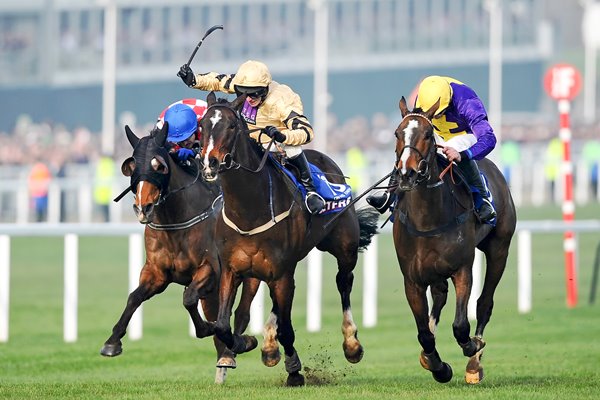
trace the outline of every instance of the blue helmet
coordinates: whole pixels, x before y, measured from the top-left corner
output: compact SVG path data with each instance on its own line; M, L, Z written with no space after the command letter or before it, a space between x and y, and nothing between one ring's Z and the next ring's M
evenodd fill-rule
M164 121L168 122L168 132L167 141L176 143L184 140L188 138L198 130L197 114L187 105L178 103L172 106L165 112Z

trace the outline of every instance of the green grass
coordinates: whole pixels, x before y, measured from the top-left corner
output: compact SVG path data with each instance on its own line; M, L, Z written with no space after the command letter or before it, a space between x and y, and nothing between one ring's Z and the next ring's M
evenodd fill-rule
M286 374L282 363L273 368L262 366L259 350L238 356L238 368L229 372L225 386L214 385L215 352L210 339L198 340L188 336L188 316L181 304L182 287L173 284L167 291L144 304L144 337L136 342L124 337L124 354L115 358L104 358L98 353L124 307L127 294L127 242L124 238L80 237L79 316L78 342L69 345L62 341L62 320L63 242L61 238L13 238L11 251L10 336L8 343L0 344L0 398L21 399L57 398L64 399L281 399L536 399L596 399L600 390L600 304L588 305L593 261L600 233L578 235L579 283L579 305L567 309L561 234L533 234L533 311L524 315L517 313L516 239L513 243L506 273L496 293L494 314L485 334L487 345L483 360L487 378L478 386L469 386L462 382L466 359L452 337L451 326L454 313L454 293L450 294L437 334L439 353L454 369L454 378L447 384L438 384L419 366L415 324L404 297L401 274L396 261L390 234L379 236L379 272L378 323L375 328L362 328L362 267L358 265L353 296L353 312L366 353L360 364L350 364L343 358L340 305L334 279L335 268L330 257L324 257L323 328L319 333L306 332L306 267L301 263L297 273L297 288L293 316L296 332L296 346L306 371L307 385L301 388L284 388ZM520 219L561 219L560 207L548 207L544 209L519 209ZM577 218L599 218L600 205L577 209Z

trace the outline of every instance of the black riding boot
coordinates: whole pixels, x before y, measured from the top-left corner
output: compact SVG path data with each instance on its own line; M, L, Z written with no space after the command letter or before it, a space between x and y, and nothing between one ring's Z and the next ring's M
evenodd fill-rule
M397 172L393 171L388 183L388 189L380 194L375 194L371 195L366 198L367 203L376 209L382 214L386 212L392 204L393 204L397 197L395 192L398 185Z
M479 217L482 222L488 222L494 218L497 214L487 193L487 188L484 182L477 165L474 160L463 160L457 164L468 183L476 188L479 192L483 201L481 207L476 211Z
M298 169L300 174L300 179L302 184L307 191L305 203L307 208L312 215L317 214L322 211L325 206L325 201L316 191L307 160L305 155L303 152L293 158L288 158L288 161Z

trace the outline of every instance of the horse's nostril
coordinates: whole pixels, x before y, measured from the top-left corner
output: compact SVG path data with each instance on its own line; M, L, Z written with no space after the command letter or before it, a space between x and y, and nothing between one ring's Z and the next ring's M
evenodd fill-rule
M217 159L213 157L209 159L209 166L211 169L215 169L218 168L219 163Z
M139 207L138 208L137 204L134 204L133 206L133 210L136 216L140 216L139 215L141 211Z
M153 212L154 204L148 204L144 206L143 207L143 214L147 216L149 215Z

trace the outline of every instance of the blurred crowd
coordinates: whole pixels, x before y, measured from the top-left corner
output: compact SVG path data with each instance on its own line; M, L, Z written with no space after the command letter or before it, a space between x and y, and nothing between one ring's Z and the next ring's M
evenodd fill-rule
M115 151L113 155L102 154L101 133L91 131L85 127L69 129L60 124L45 122L35 122L26 116L19 118L12 132L0 132L0 181L24 179L27 172L30 196L37 220L44 220L44 200L35 200L36 194L43 198L47 190L49 180L53 178L67 178L75 176L68 171L84 171L96 182L95 201L102 210L103 219L108 220L108 206L113 196L110 190L110 180L115 177L121 178L118 168L124 159L131 155L132 150L122 130L115 133ZM393 160L395 138L394 131L400 120L400 116L392 117L380 113L368 118L360 116L341 122L333 115L328 117L327 153L343 167L346 173L352 177L376 167L382 167L381 160ZM545 180L551 185L559 178L563 153L557 127L543 122L526 124L507 124L501 127L502 144L498 149L496 161L502 164L504 174L510 183L512 167L528 168L536 162L543 161ZM593 198L598 198L598 166L600 162L600 125L592 126L578 126L573 128L572 159L574 163L584 161L589 168L590 186ZM147 135L153 127L153 122L132 126L134 132L139 136ZM361 186L356 182L353 187L365 187L367 177ZM384 162L384 168L389 168L388 162ZM102 181L106 183L102 189Z

